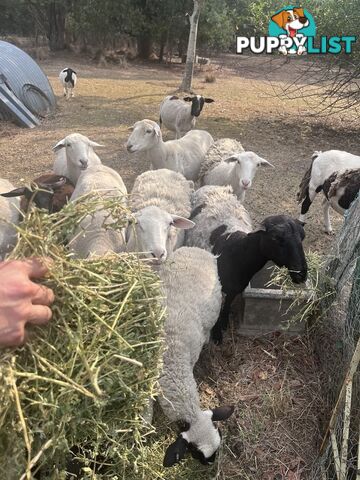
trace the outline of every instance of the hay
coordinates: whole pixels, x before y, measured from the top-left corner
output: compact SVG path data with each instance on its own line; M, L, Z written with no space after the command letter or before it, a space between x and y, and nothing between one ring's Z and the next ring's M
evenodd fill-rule
M22 478L65 479L65 470L69 468L81 469L86 478L151 478L145 473L143 444L154 429L141 418L150 396L154 396L162 349L162 330L164 314L159 279L146 264L140 262L135 255L123 254L91 260L74 260L62 245L82 218L99 206L99 199L90 199L77 204L69 204L60 212L52 215L33 209L19 228L19 242L11 258L21 258L31 255L47 256L54 260L45 284L54 289L57 298L53 307L53 318L48 327L35 327L31 329L29 341L20 349L3 351L0 356L0 469L9 480ZM109 208L119 227L123 226L129 213L117 200L101 200L101 205ZM69 462L72 457L77 460L71 466Z
M285 313L293 312L286 326L288 329L291 324L295 324L301 322L305 322L315 317L318 312L323 301L328 298L334 296L334 288L331 283L331 279L325 275L324 270L325 261L323 256L316 252L308 251L306 256L308 267L308 277L305 285L295 286L290 277L287 268L274 266L271 274L271 278L266 286L275 286L281 289L285 294L289 293L293 296L293 300Z

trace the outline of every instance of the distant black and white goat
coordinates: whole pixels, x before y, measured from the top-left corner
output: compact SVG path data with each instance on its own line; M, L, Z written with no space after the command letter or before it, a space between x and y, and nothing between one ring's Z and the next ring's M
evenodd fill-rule
M246 210L231 192L231 188L218 186L206 186L199 189L194 196L194 215L190 217L195 223L195 227L186 234L186 245L205 248L217 256L218 271L225 299L219 319L212 332L212 338L217 344L222 342L222 331L226 329L228 324L231 305L236 296L244 291L253 276L270 260L278 266L287 268L293 283L301 283L305 281L307 276L307 264L302 244L305 235L303 227L299 221L285 215L268 216L257 229L251 230L250 220Z
M338 175L342 175L347 169L360 169L360 157L344 151L334 150L323 152L315 152L312 157L312 162L305 174L301 182L297 196L298 202L301 202L301 214L298 219L303 223L305 219L305 215L308 211L317 193L321 192L324 188L325 182L336 173ZM332 230L329 213L330 202L325 198L323 203L324 213L324 218L325 232L331 234Z
M182 100L175 96L167 96L160 105L160 128L164 124L167 129L176 133L176 138L179 138L195 127L197 117L199 117L205 103L211 103L215 101L211 98L204 97L200 95L196 95L191 97L187 96ZM190 105L185 102L191 102Z
M68 100L70 97L74 97L74 89L76 85L77 81L77 76L76 72L72 69L68 67L61 71L59 75L59 79L63 87L64 91L64 95Z

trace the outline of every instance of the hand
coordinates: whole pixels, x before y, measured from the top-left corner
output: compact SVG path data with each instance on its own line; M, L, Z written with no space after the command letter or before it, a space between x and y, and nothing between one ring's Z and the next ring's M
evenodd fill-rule
M22 261L8 261L0 262L0 346L4 347L21 345L24 341L25 337L25 325L27 322L38 325L46 323L50 320L52 313L49 307L54 301L54 294L52 290L42 285L37 284L31 281L31 279L38 279L44 276L48 270L47 266L38 259L33 258Z

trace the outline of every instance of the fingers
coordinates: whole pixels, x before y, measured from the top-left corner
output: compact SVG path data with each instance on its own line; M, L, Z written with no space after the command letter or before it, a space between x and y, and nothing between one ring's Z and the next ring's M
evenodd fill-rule
M34 292L32 299L32 304L35 305L44 305L48 306L52 304L54 301L54 294L52 290L42 285L36 285L36 289Z
M18 346L23 344L25 339L25 324L22 322L20 322L15 325L8 327L0 329L0 346L5 347Z
M51 318L52 317L52 313L51 309L47 306L39 305L33 305L29 313L28 320L26 320L30 323L38 325L44 324L48 322Z
M49 258L31 258L21 261L22 266L26 271L29 277L33 279L41 278L47 273L52 262Z

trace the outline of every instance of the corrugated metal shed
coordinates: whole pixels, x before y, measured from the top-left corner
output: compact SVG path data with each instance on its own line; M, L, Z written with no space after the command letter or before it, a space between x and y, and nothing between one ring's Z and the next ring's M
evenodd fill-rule
M54 112L56 105L56 100L50 84L46 76L39 66L29 55L19 48L14 45L4 41L0 41L0 73L3 77L7 86L22 104L35 115L39 117L44 117ZM9 118L9 111L0 98L0 118Z

